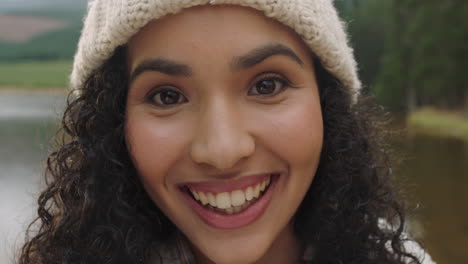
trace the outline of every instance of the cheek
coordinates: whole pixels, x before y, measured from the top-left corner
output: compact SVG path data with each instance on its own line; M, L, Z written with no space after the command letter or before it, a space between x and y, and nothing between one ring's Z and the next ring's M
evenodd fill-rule
M127 144L135 166L144 185L151 196L156 195L156 191L161 193L166 191L168 186L168 170L181 158L184 151L184 143L188 134L181 131L188 131L182 126L183 122L164 122L148 114L135 112L127 112L126 135Z
M262 132L265 145L281 159L285 161L295 170L300 169L315 170L319 159L323 141L323 125L320 104L317 99L304 97L297 100L284 106L276 112L269 118L264 120L261 124L263 132Z

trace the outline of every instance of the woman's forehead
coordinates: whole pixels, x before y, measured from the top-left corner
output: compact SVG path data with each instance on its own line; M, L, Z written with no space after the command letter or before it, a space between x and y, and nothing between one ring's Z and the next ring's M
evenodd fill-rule
M215 6L207 5L188 9L178 14L166 16L165 18L150 22L129 41L128 50L130 68L133 69L139 62L150 57L168 56L176 60L183 61L190 60L190 57L196 58L196 54L207 53L222 56L228 59L245 53L260 46L281 44L293 50L300 56L310 57L310 50L294 31L278 22L266 17L262 13L251 8L235 6Z

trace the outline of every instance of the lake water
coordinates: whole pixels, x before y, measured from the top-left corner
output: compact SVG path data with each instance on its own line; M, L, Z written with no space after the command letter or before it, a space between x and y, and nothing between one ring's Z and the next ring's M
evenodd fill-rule
M414 224L416 233L420 233L422 241L435 260L442 264L464 264L468 262L468 143L451 139L442 139L424 136L415 136L409 138L401 149L405 150L407 161L403 169L403 184L408 191L412 202L419 204L419 207L413 215Z
M400 142L397 146L405 155L407 161L400 171L400 181L408 192L408 197L412 204L420 206L410 217L412 231L417 235L434 259L440 264L463 264L468 263L468 176L468 144L460 141L419 136L412 136ZM35 203L42 181L43 166L49 143L52 137L58 114L65 100L63 95L31 94L14 94L2 92L0 96L0 263L13 263L15 249L22 244L25 229L35 213Z
M64 95L30 94L13 94L3 91L0 95L0 263L13 263L12 259L14 256L12 248L16 245L21 245L25 229L34 215L35 203L41 181L43 165L49 142L53 134L53 128L58 113L62 107L64 99Z

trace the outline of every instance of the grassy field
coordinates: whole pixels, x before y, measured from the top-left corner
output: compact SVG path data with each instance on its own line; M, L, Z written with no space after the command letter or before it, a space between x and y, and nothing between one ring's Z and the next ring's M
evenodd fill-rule
M0 63L0 87L38 89L44 88L51 89L65 89L68 85L68 79L71 71L72 63L71 61L53 61L49 62L26 62L4 63Z
M468 141L468 119L463 117L462 113L449 112L427 108L425 108L414 112L408 116L408 125L409 129L414 130L418 132L423 133L434 136L457 138L463 140Z

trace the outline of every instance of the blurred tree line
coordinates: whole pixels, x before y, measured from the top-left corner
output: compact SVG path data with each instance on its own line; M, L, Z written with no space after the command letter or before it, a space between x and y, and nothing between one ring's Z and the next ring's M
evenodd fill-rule
M377 96L378 100L392 110L397 111L411 111L418 107L429 105L451 109L460 109L464 107L468 114L468 0L336 0L335 2L346 22L360 67L360 74L365 87Z

